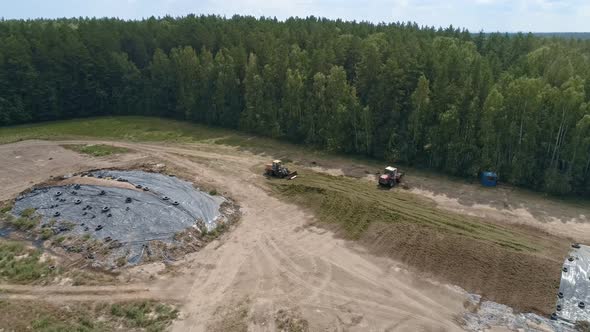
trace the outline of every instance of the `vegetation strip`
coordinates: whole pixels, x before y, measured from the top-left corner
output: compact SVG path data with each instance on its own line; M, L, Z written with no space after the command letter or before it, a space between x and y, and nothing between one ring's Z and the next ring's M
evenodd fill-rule
M110 155L115 154L119 154L128 152L130 150L125 148L102 144L90 145L85 145L67 144L62 146L63 147L77 152L90 155L96 157L101 157Z
M172 305L150 301L136 301L121 303L79 303L74 306L52 304L39 301L33 301L0 300L0 319L3 328L16 331L37 331L41 332L58 331L69 332L79 331L92 332L122 330L140 330L153 332L164 331L178 315L178 311Z

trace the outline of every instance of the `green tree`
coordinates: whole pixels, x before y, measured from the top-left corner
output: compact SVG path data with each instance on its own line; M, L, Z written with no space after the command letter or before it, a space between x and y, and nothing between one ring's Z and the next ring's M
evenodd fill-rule
M176 86L177 97L176 98L177 102L175 116L189 120L195 120L198 118L197 114L198 92L199 66L200 68L199 60L196 53L193 48L189 46L181 48L175 48L171 50L170 57L171 64Z

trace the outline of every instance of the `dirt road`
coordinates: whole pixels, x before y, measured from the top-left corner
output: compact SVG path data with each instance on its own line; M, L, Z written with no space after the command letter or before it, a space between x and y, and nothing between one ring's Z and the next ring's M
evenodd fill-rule
M275 314L281 309L300 314L308 322L312 331L461 331L457 317L464 312L465 293L454 287L433 282L411 274L403 265L390 259L374 257L352 242L336 239L330 231L310 226L313 217L294 205L285 203L271 196L264 189L265 178L253 171L268 159L229 147L202 144L178 145L115 143L136 151L123 157L99 158L85 157L59 147L62 142L27 141L0 146L0 183L8 185L1 195L1 199L12 197L34 183L46 180L50 176L99 167L118 166L144 160L163 162L171 169L197 183L215 188L221 193L227 193L239 203L243 214L242 219L232 230L200 251L189 255L174 264L177 270L173 275L152 274L152 281L119 286L91 287L9 287L0 285L9 297L25 299L48 298L58 301L79 300L130 299L135 297L173 300L181 304L182 317L172 326L172 331L192 331L223 330L229 326L246 326L253 331L275 331ZM138 270L150 271L155 266L144 266ZM245 308L246 315L233 308Z

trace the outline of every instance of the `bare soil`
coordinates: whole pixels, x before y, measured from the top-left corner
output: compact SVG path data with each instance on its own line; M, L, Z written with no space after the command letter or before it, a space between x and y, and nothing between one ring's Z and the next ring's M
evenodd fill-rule
M538 311L546 311L546 298L553 285L535 284L537 276L508 285L503 277L515 269L526 269L546 261L547 257L501 255L493 249L474 246L456 260L455 250L460 236L431 242L438 234L373 225L358 242L342 240L329 229L312 225L316 219L307 210L274 197L268 191L263 177L254 170L270 158L230 147L205 144L175 145L118 143L114 145L132 149L135 153L106 158L89 158L61 148L62 142L26 141L0 146L0 183L6 184L0 199L9 199L33 184L48 181L49 177L103 167L121 167L143 160L165 163L168 169L204 186L232 196L241 207L242 218L229 232L200 250L163 269L160 263L144 265L124 274L126 284L114 286L24 286L0 285L3 296L12 299L71 301L125 300L138 298L171 299L183 303L181 318L172 325L172 331L205 331L212 326L220 326L220 312L238 313L239 318L236 324L255 331L274 331L285 319L277 319L277 312L286 308L298 314L295 320L307 323L310 331L332 330L343 331L461 331L459 316L464 312L465 293L446 282L466 285L491 299L503 298L519 287L529 287L528 299L512 299L516 302L540 298ZM551 233L542 221L531 221L526 226L515 226L514 231L526 232L555 247L550 257L558 257L569 240L560 232ZM414 188L426 191L436 180L409 177ZM555 208L547 213L557 218L572 211L556 202ZM357 177L369 178L372 169L362 165L354 167ZM487 261L476 260L472 252L486 252ZM544 205L544 198L534 198L530 206ZM480 213L465 203L463 213ZM454 187L449 183L447 197L453 197ZM559 271L548 270L548 274L559 278ZM311 166L331 169L321 162ZM586 219L573 225L587 227ZM429 248L429 242L446 245ZM504 207L495 207L502 216ZM230 309L238 303L239 309Z
M0 201L12 198L15 194L25 190L35 184L48 181L52 178L89 169L111 166L111 167L123 164L128 160L142 158L139 154L133 153L116 158L93 158L65 149L57 144L43 141L28 141L14 144L0 145L0 183L4 189L0 191Z

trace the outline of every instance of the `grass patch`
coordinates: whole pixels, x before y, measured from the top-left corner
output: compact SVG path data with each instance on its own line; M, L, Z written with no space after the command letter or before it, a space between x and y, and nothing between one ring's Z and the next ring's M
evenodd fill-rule
M116 117L105 117L59 121L6 127L0 128L0 144L16 142L31 139L62 140L67 139L93 139L156 142L171 142L186 143L202 141L211 141L217 144L236 146L257 153L272 153L275 157L285 159L293 153L298 156L328 156L328 153L318 150L313 150L285 142L226 129L209 127L192 123L161 118L132 116L120 116ZM80 150L85 146L79 146Z
M40 238L43 240L47 240L53 236L54 234L53 230L49 228L43 228L40 232Z
M91 303L78 303L74 305L56 305L48 303L35 301L5 301L0 303L0 320L4 328L10 331L40 331L81 332L132 331L164 331L169 324L178 316L177 310L170 305L148 301L140 301L121 304Z
M58 237L53 240L53 245L58 245L62 243L66 240L66 237L64 236L60 236Z
M25 217L18 217L20 218L13 219L10 223L12 226L19 230L24 231L30 230L36 226L38 222L34 219L29 218Z
M95 145L63 145L64 148L68 149L84 154L90 155L96 157L101 157L116 154L126 153L129 152L129 149L110 145L100 144Z
M144 302L136 302L121 304L113 304L110 309L110 313L112 316L122 318L128 327L133 327L144 328L148 331L163 331L170 322L177 318L178 312L176 309L170 306L150 301L146 301Z
M30 218L33 217L36 211L34 208L27 208L21 212L21 216L26 218Z
M8 212L11 211L14 205L14 202L12 201L8 201L3 203L0 205L0 214L3 214Z
M14 228L21 231L29 231L36 227L40 222L42 217L36 214L36 210L33 208L29 208L22 211L19 217L15 217L8 213L3 213L2 217L2 221Z
M41 139L54 140L84 138L113 139L131 141L155 141L178 142L191 142L222 137L236 134L227 130L219 129L178 121L159 118L128 116L120 117L106 117L60 121L6 127L0 128L0 144L15 142L30 139Z
M116 263L117 267L122 267L126 265L127 263L127 257L125 256L121 256L116 259Z
M54 272L49 266L50 262L40 262L41 250L24 247L22 243L11 241L0 240L0 278L7 281L14 282L31 282L50 275Z

